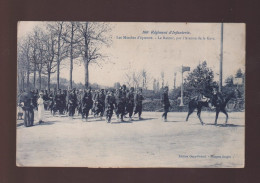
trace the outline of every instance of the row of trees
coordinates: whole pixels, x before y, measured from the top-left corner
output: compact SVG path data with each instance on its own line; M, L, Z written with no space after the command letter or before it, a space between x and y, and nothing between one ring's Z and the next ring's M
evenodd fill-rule
M59 90L60 87L60 76L61 64L63 60L68 59L70 60L70 88L73 88L73 71L74 61L76 60L84 64L85 72L85 87L89 87L89 64L94 63L99 64L99 62L103 61L108 57L102 53L102 46L109 46L111 43L111 35L110 37L111 28L108 23L96 22L51 22L34 28L33 31L18 40L17 56L18 62L18 76L19 86L23 89L30 86L30 76L33 75L33 87L36 88L36 81L39 82L39 90L42 86L41 81L43 75L48 77L48 89L50 89L51 74L57 73L57 80L56 85Z
M150 83L151 83L152 79L152 78L146 69L142 69L141 71L130 71L125 73L125 78L124 76L125 83L127 87L132 87L137 88L141 87L145 90L147 90Z

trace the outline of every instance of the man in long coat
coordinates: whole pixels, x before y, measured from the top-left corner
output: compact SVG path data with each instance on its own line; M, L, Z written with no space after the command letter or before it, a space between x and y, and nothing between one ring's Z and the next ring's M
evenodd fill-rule
M163 121L166 122L167 120L167 113L169 112L170 104L169 98L168 95L168 89L167 85L164 89L161 99L162 105L163 105L164 113L162 115Z
M24 111L25 116L24 117L24 126L27 127L33 126L34 120L34 113L33 109L34 109L33 101L34 97L33 92L29 91L29 89L27 89L27 91L21 94L19 101L20 105L21 103L22 108Z

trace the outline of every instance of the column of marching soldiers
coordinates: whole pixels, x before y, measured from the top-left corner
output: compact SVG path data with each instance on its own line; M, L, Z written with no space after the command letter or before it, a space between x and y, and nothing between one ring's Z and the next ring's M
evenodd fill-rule
M83 120L87 121L91 113L95 118L100 118L101 120L104 115L107 123L110 123L113 113L116 113L117 121L120 122L124 121L128 113L128 120L132 122L133 115L138 114L138 118L141 119L142 109L142 102L144 98L142 94L142 89L140 88L135 91L133 87L128 90L124 84L123 86L118 89L113 89L107 90L103 89L93 90L89 87L83 90L74 88L70 90L46 90L38 92L38 90L34 90L30 91L32 94L32 106L37 110L37 101L40 93L44 102L44 107L45 111L50 111L52 115L69 115L72 119L75 114L81 115Z

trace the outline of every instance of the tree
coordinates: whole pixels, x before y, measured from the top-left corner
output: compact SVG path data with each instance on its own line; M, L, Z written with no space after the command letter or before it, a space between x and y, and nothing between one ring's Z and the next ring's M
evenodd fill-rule
M99 62L105 59L106 57L101 51L102 46L109 46L111 39L109 35L111 29L108 23L96 22L79 22L77 25L81 37L79 45L80 47L80 53L83 59L85 70L85 87L86 89L89 85L89 64L94 63L99 65Z
M57 68L57 89L61 88L60 87L60 69L61 61L68 56L67 55L66 43L67 42L63 41L62 37L64 29L64 22L53 22L48 24L48 28L52 33L55 37L55 41L57 42L57 46L55 52L56 56Z
M164 87L164 72L162 70L161 74L162 86L163 89Z
M114 83L114 87L115 89L119 89L121 86L119 82L115 82L117 83Z
M31 46L30 37L31 36L27 35L25 37L19 40L18 41L18 49L17 47L18 54L18 58L17 56L18 62L18 72L22 72L22 78L26 76L26 88L28 88L30 87L30 83L31 63L31 50L32 52ZM24 82L23 84L23 90L24 88Z
M236 73L236 76L234 77L239 78L243 78L244 74L243 74L241 69L239 68Z
M17 60L18 76L18 85L19 89L20 89L24 90L25 88L25 81L26 69L27 71L26 66L26 56L24 51L23 50L22 46L18 43L17 56Z
M130 87L139 88L141 85L142 87L142 82L141 78L142 76L142 72L130 71L129 69L129 72L125 73L125 83L130 89Z
M139 88L142 82L141 77L142 77L142 73L138 72L133 72L132 74L133 82L133 86L135 89Z
M30 34L30 40L31 44L30 45L32 49L32 54L31 58L33 59L31 59L33 70L32 68L33 74L33 86L35 90L36 87L36 78L37 68L37 64L39 59L38 48L37 49L38 45L37 46L38 42L38 39L37 41L38 37L39 29L37 26L36 29L35 27L31 36Z
M67 47L66 48L70 58L70 88L74 87L72 86L73 80L72 81L73 67L73 60L79 57L79 52L80 54L78 47L79 47L78 42L79 44L80 40L78 29L77 22L67 22L66 24L65 22L64 29L65 30L64 33L62 35L62 39L67 43Z
M45 67L46 61L46 50L47 52L45 41L43 40L47 39L47 35L46 35L41 31L43 30L38 30L36 33L37 37L35 38L36 44L36 50L38 57L37 55L36 65L38 73L39 79L39 88L41 91L42 83L42 72L44 65Z
M184 88L189 92L186 92L190 95L192 95L195 93L199 93L203 92L205 96L206 95L209 95L212 91L212 87L217 86L217 83L213 81L214 77L214 75L213 71L209 68L207 67L207 63L205 60L203 63L198 65L193 71L188 74L187 78L184 79Z
M57 62L55 59L56 53L55 51L57 46L57 41L55 39L54 33L50 31L46 33L49 36L46 36L44 40L46 47L46 60L45 69L43 73L46 75L47 75L47 85L49 91L50 89L50 80L51 74L55 73L56 72Z
M228 76L230 77L226 78L225 82L226 86L233 87L234 86L233 81L233 76Z
M156 91L159 92L160 90L159 83L159 79L157 79L156 87Z
M153 88L154 92L157 92L156 81L156 79L153 79Z
M142 69L141 73L142 79L142 85L143 89L147 90L148 88L149 83L153 80L151 79L153 78L149 77L148 71L146 69Z
M127 86L128 87L134 86L133 85L132 73L131 72L127 73L126 71L124 78L125 78L125 83Z

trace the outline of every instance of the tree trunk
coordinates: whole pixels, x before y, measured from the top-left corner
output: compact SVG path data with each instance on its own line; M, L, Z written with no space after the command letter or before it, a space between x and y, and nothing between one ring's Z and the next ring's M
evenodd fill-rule
M89 67L88 69L89 64L88 55L89 57L88 52L88 36L87 38L88 32L88 22L85 23L85 27L86 33L84 35L85 43L84 58L85 74L85 88L87 89L89 85Z
M87 89L89 86L89 70L88 65L89 67L88 61L85 59L87 58L84 59L85 65L85 88Z
M29 88L30 84L29 78L30 76L30 71L28 67L27 72L27 88Z
M60 42L61 44L61 39L62 25L61 26L61 27L58 38L58 47L57 62L57 89L60 89L59 81L60 71L60 55L61 57L60 53L61 54L60 50L61 52L61 47Z
M34 65L34 77L33 81L34 89L36 88L36 62Z
M48 86L48 91L50 91L50 74L52 73L48 72L48 82L47 80Z
M21 81L21 72L18 72L17 77L17 85L18 89L16 90L20 91L21 89L21 84L22 86Z
M41 90L41 70L38 71L39 79L39 90Z
M60 67L60 64L58 60L57 67L57 89L59 89L60 88L59 83Z
M22 89L24 92L24 84L25 76L25 72L22 72Z
M70 86L71 90L73 86L72 85L72 80L73 66L73 45L74 33L74 29L73 31L74 27L72 23L71 31L71 35L70 46Z
M70 88L71 90L73 86L72 85L72 80L73 66L73 59L71 55L70 62Z

